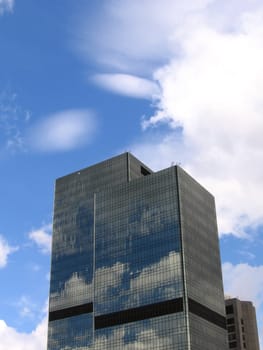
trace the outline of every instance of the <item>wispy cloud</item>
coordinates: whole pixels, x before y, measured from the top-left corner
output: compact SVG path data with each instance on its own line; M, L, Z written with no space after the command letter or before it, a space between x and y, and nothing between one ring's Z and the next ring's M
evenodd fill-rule
M247 259L248 262L250 259L250 261L255 260L256 256L256 255L251 252L245 250L241 250L240 252L239 250L239 254L245 258Z
M105 89L118 94L138 98L149 99L153 99L153 97L159 93L158 85L150 80L139 77L133 75L125 74L98 74L93 77L93 81L98 85Z
M102 2L102 10L97 12L97 18L87 22L85 10L80 16L76 44L79 53L86 59L93 57L105 69L115 77L119 74L145 76L159 87L159 93L152 95L156 109L154 114L143 121L143 127L159 126L160 122L167 124L171 130L165 135L160 133L159 140L147 140L148 130L146 130L143 142L128 148L136 151L138 156L158 170L165 162L168 166L172 161L179 162L195 177L215 195L219 214L219 228L221 233L232 233L238 236L247 236L247 227L256 228L263 224L262 203L263 190L261 182L263 175L263 169L261 165L263 161L263 100L261 91L263 90L263 6L260 0L247 1L243 0L223 1L215 0L183 1L166 0L162 2L155 2L148 0L121 1L111 0ZM118 92L115 82L109 81L109 88ZM126 94L132 93L133 89L127 89Z
M19 301L18 300L17 306L19 309L20 316L24 318L33 318L34 316L36 305L32 303L32 299L31 301L27 296L22 296Z
M35 151L46 152L53 152L66 151L80 147L90 142L96 128L94 115L89 110L75 109L70 110L66 110L58 112L54 114L48 115L31 127L27 140L31 149Z
M185 1L163 0L162 2L147 0L136 0L132 1L126 0L105 0L101 2L101 9L94 14L89 11L88 5L87 10L83 9L77 18L75 25L76 31L74 39L74 46L79 54L88 61L92 57L101 64L110 68L123 72L147 72L151 74L153 68L160 65L160 63L168 61L177 48L174 44L173 36L175 28L181 26L187 12L198 11L205 7L211 0Z
M6 12L12 12L14 7L14 0L0 0L0 15L1 15Z
M19 105L18 98L16 94L8 89L1 91L0 96L0 151L4 152L6 151L14 153L16 152L25 151L26 149L24 134L25 129L30 121L31 115L30 111L23 108Z
M91 142L93 136L96 129L96 123L94 114L90 110L84 109L74 109L64 110L39 118L32 119L30 111L23 108L18 104L18 99L17 95L8 89L0 93L0 150L2 153L7 152L15 153L23 151L46 152L57 152L66 151L80 147Z
M34 230L31 231L28 236L40 249L44 254L46 254L50 253L51 249L51 240L52 240L51 236L52 224L47 224L49 225L45 225L38 229Z
M75 26L74 47L83 58L89 61L91 57L102 65L125 73L138 71L151 73L157 68L175 58L181 58L183 53L181 49L182 34L189 32L190 36L204 24L222 32L234 32L239 30L240 19L244 14L258 11L262 6L261 0L231 0L188 0L184 1L174 0L163 0L162 2L147 0L101 0L100 9L92 13L89 6L82 8L76 19Z
M18 247L12 246L11 247L2 235L0 235L0 268L2 268L6 266L7 265L8 257L11 254L18 250Z

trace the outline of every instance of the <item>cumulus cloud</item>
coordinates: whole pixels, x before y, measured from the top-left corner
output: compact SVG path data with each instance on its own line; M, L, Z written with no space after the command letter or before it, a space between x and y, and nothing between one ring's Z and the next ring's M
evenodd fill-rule
M34 230L29 233L29 238L37 244L37 245L43 253L50 253L51 249L51 240L52 240L51 236L52 224L47 224L49 225L45 225L38 229Z
M3 236L0 235L0 268L2 268L6 266L8 258L9 255L14 252L18 250L18 247L16 247L10 246Z
M251 15L244 18L239 33L219 33L208 28L201 28L191 35L187 34L182 43L185 57L181 60L172 60L169 64L154 73L163 91L159 99L159 107L154 116L149 119L148 123L154 125L161 121L167 121L172 128L182 127L183 144L173 150L182 156L182 163L186 168L215 194L219 211L219 227L221 232L227 233L231 232L240 235L245 235L245 226L254 226L263 224L262 206L260 199L262 192L261 180L263 173L261 165L263 159L262 136L263 128L261 91L263 87L263 46L260 34L263 28L263 16L261 26L257 28L253 25L255 17ZM187 150L187 157L183 156Z
M148 0L120 1L112 0L103 2L102 9L94 20L86 21L85 11L81 14L78 28L77 45L79 51L85 59L95 53L97 61L104 67L111 68L115 79L118 74L145 76L160 88L153 96L155 113L142 123L145 133L143 142L128 147L155 169L160 169L164 164L169 166L172 161L178 162L215 195L219 214L219 228L221 233L232 233L238 236L246 236L248 227L257 228L263 224L263 215L261 200L263 193L261 182L263 175L262 163L263 159L263 100L261 92L263 88L263 8L262 1L254 0L248 2L244 0L222 1L217 0L181 1L166 0L161 3ZM151 125L156 127L161 123L166 123L171 129L166 135L162 134L157 141L146 140ZM111 88L117 92L115 81ZM96 21L96 31L91 29Z
M1 15L5 12L12 12L14 5L14 0L0 0L0 15Z
M75 109L57 112L44 118L34 126L31 129L28 138L28 142L33 150L45 152L62 151L66 151L80 147L90 142L95 130L95 120L93 115L89 110Z
M240 298L242 300L250 300L254 302L257 307L263 306L263 266L252 266L248 264L240 264L234 265L228 262L223 264L223 274L224 280L225 294ZM246 288L243 288L245 284Z
M4 320L0 320L0 335L1 339L0 346L0 350L12 349L15 350L45 350L47 342L47 317L45 317L37 326L31 333L27 333L19 332L14 328L8 326Z
M39 322L31 332L21 332L14 328L8 325L4 320L0 320L0 336L1 340L0 345L0 350L12 349L13 350L46 350L47 346L47 342L48 310L48 301L46 301L44 306L39 308L39 307L31 302L28 297L22 296L19 301L17 305L20 308L21 316L26 317L30 317L33 315L33 311L41 318Z
M157 84L150 80L127 74L98 74L93 77L93 81L98 85L112 92L123 95L138 98L151 99L159 92Z

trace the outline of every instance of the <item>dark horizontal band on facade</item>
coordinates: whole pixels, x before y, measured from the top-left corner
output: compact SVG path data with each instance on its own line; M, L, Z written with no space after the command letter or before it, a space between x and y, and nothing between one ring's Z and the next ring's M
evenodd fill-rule
M53 321L70 317L77 316L82 314L89 313L93 312L93 303L87 303L85 304L76 306L58 310L49 312L49 321Z
M190 312L214 324L224 329L226 329L226 321L225 317L208 308L193 300L189 298L188 297L188 302L189 312Z
M183 297L171 300L157 303L121 311L102 315L95 317L95 329L99 329L143 320L145 319L167 315L183 311ZM192 299L188 298L188 302L189 312L190 312L226 330L226 321L225 317L200 304ZM93 303L87 303L85 304L76 306L59 310L49 312L49 321L53 321L93 312Z
M157 303L143 306L126 310L121 311L95 317L95 329L99 329L114 326L142 320L166 315L183 311L183 298L178 298L171 300Z

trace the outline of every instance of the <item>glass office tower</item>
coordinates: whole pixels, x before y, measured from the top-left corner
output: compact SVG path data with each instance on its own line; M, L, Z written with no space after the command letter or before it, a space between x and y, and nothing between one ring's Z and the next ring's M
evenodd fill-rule
M156 350L223 350L227 349L226 338L225 312L217 229L214 199L209 193L178 166L174 166L155 173L128 152L56 180L53 233L49 312L48 350Z

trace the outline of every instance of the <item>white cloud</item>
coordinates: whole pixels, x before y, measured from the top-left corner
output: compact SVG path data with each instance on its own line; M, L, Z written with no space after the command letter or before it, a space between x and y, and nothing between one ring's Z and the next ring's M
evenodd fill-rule
M9 255L14 252L18 250L18 247L14 247L10 246L6 240L5 240L3 236L0 235L0 268L2 268L6 266L8 258Z
M98 61L104 65L114 68L121 72L140 71L144 73L160 62L165 61L174 53L176 48L173 43L173 33L176 27L181 25L188 11L200 10L206 6L212 0L188 0L184 1L164 0L162 2L147 0L123 0L121 1L115 0L102 1L102 8L94 14L90 12L89 7L81 12L76 21L75 26L77 29L74 45L83 58L89 60L93 56Z
M133 75L125 74L98 74L93 77L93 81L98 85L112 92L123 95L138 98L151 99L159 92L157 84L147 79L141 78Z
M0 0L0 15L1 15L5 12L12 12L13 10L14 4L14 0Z
M153 69L175 57L180 57L180 46L181 42L175 39L182 30L192 30L194 26L204 22L220 30L235 30L239 23L239 16L245 12L257 11L262 4L261 0L220 0L187 0L183 1L175 0L165 0L161 2L148 0L105 0L101 0L100 11L92 12L89 6L83 9L76 19L74 25L76 29L73 46L84 59L90 61L91 57L95 58L98 62L121 72L147 72L151 74Z
M242 300L248 300L253 301L256 306L259 307L263 306L263 266L252 266L248 264L240 264L234 265L231 263L223 263L223 272L224 282L225 294L230 295L233 297L237 297Z
M7 324L4 320L0 320L0 350L12 349L13 350L46 350L47 346L47 342L48 310L48 302L46 301L44 306L41 308L38 307L29 300L28 297L22 296L17 304L20 309L20 314L24 317L31 317L33 313L32 308L33 306L35 312L42 319L31 332L21 332L12 327L7 325Z
M137 155L156 169L160 169L164 163L169 166L172 161L178 162L215 195L218 211L219 229L221 233L232 233L238 236L246 236L246 227L255 228L263 224L262 196L263 160L263 100L261 91L263 90L263 6L261 0L234 0L230 2L226 0L174 1L155 2L148 0L120 1L112 0L103 3L103 7L94 20L87 21L85 11L81 14L77 43L83 57L90 57L91 50L97 54L96 58L102 65L112 69L114 78L117 72L147 76L160 87L159 95L155 97L156 111L152 117L143 121L143 127L156 126L161 122L167 123L172 130L157 141L148 141L145 136L143 142L128 148L138 151ZM112 88L117 92L116 83L111 82ZM91 28L96 23L96 32Z
M263 11L262 14L261 27L256 19L256 25L251 24L260 14L244 16L239 33L220 33L205 27L183 35L182 42L184 56L181 60L175 59L154 73L163 91L159 97L159 107L148 123L154 125L161 121L168 122L171 127L176 129L179 125L182 129L182 138L179 143L170 135L170 140L166 144L180 160L188 171L210 190L216 197L218 207L220 231L226 233L232 232L237 235L244 235L246 226L255 226L263 224L263 219L261 197L263 193L261 182L263 171L261 164L263 160L263 143L262 139L263 127L263 100L261 94L263 87L263 44L260 34L263 30ZM156 148L160 150L160 145L156 145L152 151L156 154Z
M145 161L151 168L156 170L166 168L177 162L181 161L187 157L187 148L181 144L182 138L179 133L175 132L171 132L163 136L157 137L156 134L152 136L145 137L145 139L134 144L130 148L134 154L137 154L139 158ZM153 154L155 155L153 158Z
M50 253L51 249L51 244L52 238L51 236L52 224L47 224L49 225L45 225L38 229L34 230L29 233L29 238L36 243L43 253Z
M48 116L43 119L30 130L29 137L29 143L34 150L46 152L59 151L67 151L84 145L90 142L95 130L95 120L93 115L89 110L75 109L58 112Z
M25 333L19 332L15 329L7 325L4 320L0 320L0 336L1 340L0 345L0 350L12 349L13 350L45 350L47 345L47 317L45 317L37 326L31 333Z

